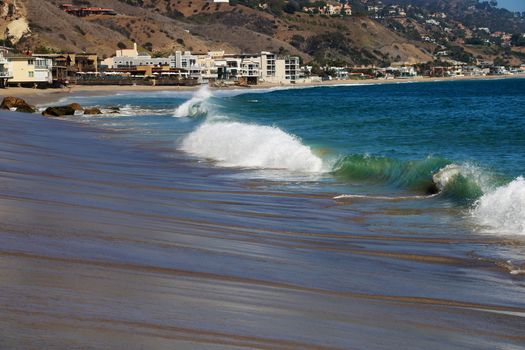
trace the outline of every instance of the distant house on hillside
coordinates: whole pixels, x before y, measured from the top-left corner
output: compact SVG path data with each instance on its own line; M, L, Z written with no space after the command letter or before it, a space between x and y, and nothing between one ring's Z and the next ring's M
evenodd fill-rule
M65 12L79 17L84 17L92 15L109 15L114 16L118 14L114 10L110 8L90 7L76 7L71 4L64 4L59 7Z
M318 13L330 16L344 15L351 16L352 14L352 8L350 4L345 3L343 4L338 3L336 4L327 4L323 7L303 7L303 11L307 13L314 14Z

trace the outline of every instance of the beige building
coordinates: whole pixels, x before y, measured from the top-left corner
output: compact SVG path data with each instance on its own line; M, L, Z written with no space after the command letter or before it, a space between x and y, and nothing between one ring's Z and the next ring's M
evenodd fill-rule
M294 56L279 56L273 53L262 51L260 57L260 80L264 82L279 84L293 83L299 79L300 67L299 58Z
M44 58L20 55L21 56L13 55L7 57L9 70L12 76L9 80L9 85L43 85L52 84L53 80L52 73L52 60L48 58Z

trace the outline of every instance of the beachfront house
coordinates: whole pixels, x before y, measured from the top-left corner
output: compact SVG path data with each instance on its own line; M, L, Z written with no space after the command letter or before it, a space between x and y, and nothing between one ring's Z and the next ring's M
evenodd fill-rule
M241 62L241 67L239 77L239 81L240 85L254 85L258 84L258 81L262 70L260 65L261 61L260 57L257 55L246 55Z
M66 84L75 81L78 74L89 73L98 73L98 55L93 53L60 53L58 54L33 54L34 57L48 58L52 60L52 73L54 82L62 84Z
M185 69L188 73L189 77L200 80L201 78L201 67L197 63L197 56L192 54L188 51L182 52L180 51L176 51L175 54L169 57L170 63L170 68Z
M8 82L9 85L38 87L51 85L53 81L52 70L52 59L23 55L10 55L7 56L8 65L8 69L12 75Z
M0 47L0 88L4 88L8 85L8 81L12 76L8 66L8 60L6 57L9 51L9 49L5 47L1 46Z
M299 57L293 56L279 56L276 54L270 52L262 51L260 57L260 80L264 82L275 84L282 84L293 83L299 78L300 72L300 64Z

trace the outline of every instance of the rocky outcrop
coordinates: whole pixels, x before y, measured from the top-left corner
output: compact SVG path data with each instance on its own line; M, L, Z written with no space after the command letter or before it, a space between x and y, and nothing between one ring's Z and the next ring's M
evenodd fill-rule
M72 103L67 106L70 107L74 109L76 111L81 111L82 109L81 105L77 103Z
M102 114L101 110L98 108L94 107L92 108L88 108L84 110L84 114L87 115L97 115Z
M36 111L35 107L34 107L30 105L24 100L23 99L11 96L7 96L9 97L5 97L0 105L0 109L10 110L14 110L18 112L30 113L34 113Z
M49 107L42 113L43 116L50 117L60 117L68 115L74 115L76 110L72 107L68 105L69 106Z

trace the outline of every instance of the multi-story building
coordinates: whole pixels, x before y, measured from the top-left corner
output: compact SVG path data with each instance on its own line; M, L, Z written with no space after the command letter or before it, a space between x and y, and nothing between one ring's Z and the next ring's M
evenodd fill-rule
M201 67L197 63L197 56L192 54L188 51L182 52L177 50L175 54L169 57L170 61L170 68L185 69L188 73L189 77L194 78L201 79Z
M8 82L8 81L12 76L12 75L9 69L8 62L7 58L6 57L8 53L8 49L4 47L0 46L0 88L3 88L7 86Z
M52 71L52 59L22 55L9 55L7 57L9 70L13 76L8 80L9 85L43 86L52 84L53 80Z
M78 74L91 73L98 73L98 55L93 53L61 53L59 54L32 54L36 57L47 58L52 60L52 73L54 82L66 84L70 82L75 81Z
M284 58L285 68L285 80L292 82L293 82L299 79L299 76L301 71L300 66L300 62L299 57L295 56L288 56Z
M261 67L260 72L260 77L261 81L280 84L293 83L299 78L300 72L300 68L299 57L293 56L285 56L281 57L275 54L268 52L262 52L260 56Z
M241 84L246 85L256 85L261 75L261 71L262 69L260 64L261 62L261 58L257 56L247 56L242 58L240 69L239 80Z

